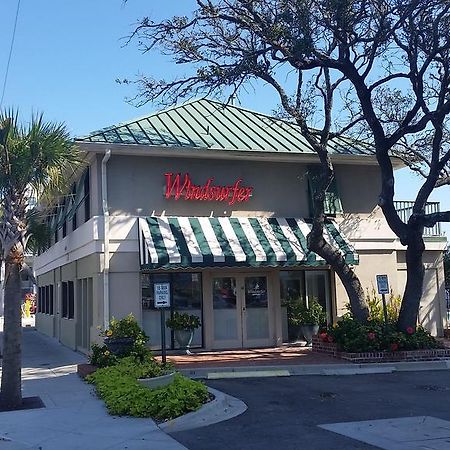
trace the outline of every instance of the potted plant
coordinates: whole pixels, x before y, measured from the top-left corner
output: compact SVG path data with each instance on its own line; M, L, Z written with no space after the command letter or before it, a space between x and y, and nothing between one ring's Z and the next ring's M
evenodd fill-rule
M288 322L291 329L298 331L302 334L306 341L306 345L310 346L312 342L312 336L318 333L319 327L322 324L326 322L326 315L324 309L317 300L313 299L309 301L308 305L301 299L297 299L295 300L291 300L288 304Z
M176 373L172 364L170 363L162 364L156 361L154 357L150 354L147 355L140 363L135 372L138 382L148 388L153 389L159 388L170 384L174 381Z
M144 349L148 338L138 324L134 316L131 313L127 316L119 320L113 317L110 322L109 327L101 332L100 335L104 337L104 343L111 353L117 356L128 356L134 349L138 354L140 350Z
M186 354L191 354L190 350L190 346L193 338L195 329L199 328L201 324L199 317L185 313L180 313L175 311L171 318L167 319L166 323L167 327L171 328L174 332L175 339L180 347L186 350Z

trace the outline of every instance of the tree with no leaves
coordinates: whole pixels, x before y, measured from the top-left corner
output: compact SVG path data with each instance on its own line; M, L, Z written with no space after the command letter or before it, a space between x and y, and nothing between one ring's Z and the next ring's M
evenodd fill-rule
M20 273L24 268L24 255L32 235L31 225L36 217L36 212L29 208L30 195L40 198L47 195L52 195L65 185L65 180L79 161L78 154L64 126L44 121L42 115L33 117L30 123L25 126L20 125L17 113L13 111L0 112L0 260L5 270L5 278L2 286L4 297L3 355L0 400L1 408L10 409L18 408L22 404L21 383L21 290Z
M416 326L424 278L423 254L425 249L423 237L424 227L433 227L437 222L450 221L450 211L426 214L426 203L433 190L450 184L450 154L448 122L450 107L450 2L443 0L196 0L197 7L191 17L174 17L155 24L148 18L142 19L130 37L136 40L144 53L157 48L191 70L186 76L172 80L157 80L147 76L137 79L140 102L159 101L166 104L184 97L201 94L234 96L243 88L258 80L274 88L278 94L283 113L298 124L313 149L317 152L322 168L319 189L315 194L313 227L308 239L309 248L323 257L334 269L344 284L355 316L360 321L368 317L361 286L352 269L339 258L338 251L326 244L323 238L323 200L334 173L328 150L331 140L341 132L355 133L373 143L381 174L379 204L389 225L406 249L407 279L398 324L401 330ZM407 223L403 222L394 206L394 179L391 156L400 157L412 169L424 177L424 181L416 196L412 214ZM316 123L320 118L321 124L319 131Z

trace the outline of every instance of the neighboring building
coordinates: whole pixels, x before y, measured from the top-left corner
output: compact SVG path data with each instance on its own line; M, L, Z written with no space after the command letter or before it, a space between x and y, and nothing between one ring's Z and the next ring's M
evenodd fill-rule
M288 337L285 301L290 298L318 299L326 309L330 323L343 313L347 299L341 283L321 258L307 250L305 238L309 231L311 214L310 201L319 160L295 125L272 117L208 100L197 100L139 119L95 132L76 141L88 160L88 167L74 183L71 193L54 211L52 225L55 230L51 247L35 259L34 267L39 281L39 311L36 318L37 328L71 347L87 352L90 343L98 338L98 329L113 316L121 317L133 312L157 349L160 344L160 318L152 303L154 282L171 282L172 308L201 316L203 326L196 335L194 344L205 349L233 348L281 345ZM377 204L380 174L375 157L368 148L356 145L354 141L340 138L333 142L331 153L337 175L325 203L330 220L327 226L327 238L340 247L348 262L354 265L364 287L372 289L376 274L387 274L394 294L402 294L406 277L405 249L389 228ZM441 334L446 313L442 253L446 241L435 226L426 239L426 279L420 321L434 333ZM398 206L406 217L410 211L411 203L403 202ZM175 345L168 329L166 333L169 348Z

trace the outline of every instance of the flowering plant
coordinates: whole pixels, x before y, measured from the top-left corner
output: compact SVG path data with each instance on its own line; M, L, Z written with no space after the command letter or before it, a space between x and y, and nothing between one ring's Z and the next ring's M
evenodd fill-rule
M138 324L134 316L130 313L129 315L119 320L113 317L111 320L108 328L100 331L100 335L104 337L111 338L127 338L142 339L149 340L145 334Z
M102 347L104 354L107 350L121 356L126 356L133 355L142 359L148 351L146 344L148 341L148 337L140 327L132 313L120 320L113 317L111 320L108 328L104 330L100 328L100 336L105 337L104 341L106 345L106 350ZM124 347L120 347L116 350L112 349L112 345L119 340L130 340L131 342Z
M101 346L97 344L91 344L91 352L89 356L89 360L90 364L94 365L101 368L113 365L117 363L119 359L114 354L110 352L106 345Z
M430 348L438 348L441 344L426 330L420 326L415 329L412 327L408 327L405 332L397 330L395 323L390 322L386 326L382 320L370 320L362 324L353 319L350 315L346 314L341 319L335 326L323 331L319 334L319 338L325 342L336 342L339 350L351 352L380 351L388 351L393 352L401 350L410 350Z

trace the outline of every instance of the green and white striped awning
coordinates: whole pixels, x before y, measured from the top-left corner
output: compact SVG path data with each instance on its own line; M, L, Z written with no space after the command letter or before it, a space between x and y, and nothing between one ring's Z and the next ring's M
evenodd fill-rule
M303 219L290 218L182 217L149 217L139 219L139 241L141 269L157 269L215 267L226 267L297 266L301 265L314 266L327 264L322 258L307 249L306 237L312 226ZM338 247L349 264L358 264L358 255L340 232L336 224L330 221L326 223L325 237L331 244Z

